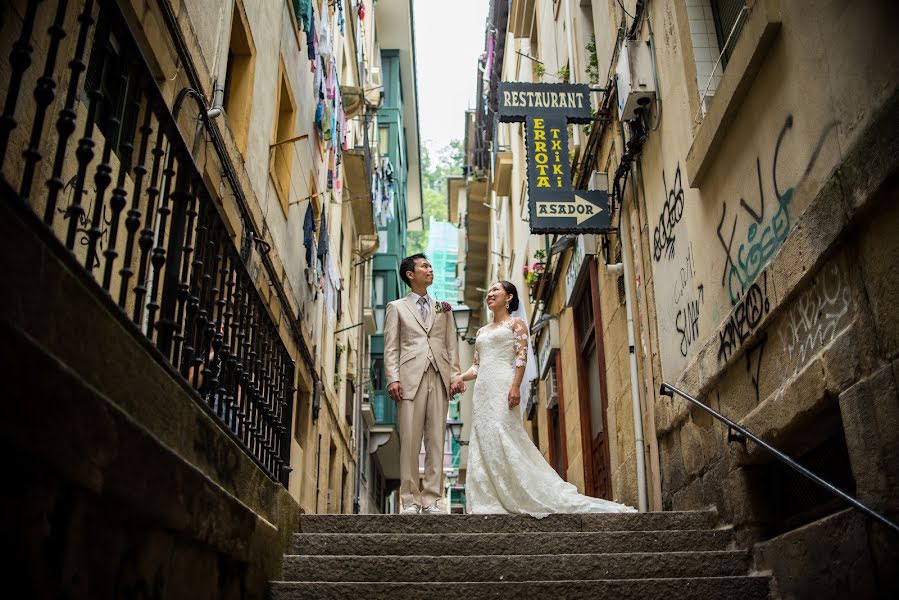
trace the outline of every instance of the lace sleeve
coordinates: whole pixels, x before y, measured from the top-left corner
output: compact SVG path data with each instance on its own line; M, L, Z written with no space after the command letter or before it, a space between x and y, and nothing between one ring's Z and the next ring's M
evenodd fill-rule
M527 347L528 343L528 338L527 327L521 319L516 318L512 322L511 326L514 336L515 360L514 367L522 367L526 366L528 353Z
M471 369L472 373L477 377L479 369L479 359L478 344L476 341L475 347ZM481 331L484 327L479 328L476 334L476 340L480 335Z

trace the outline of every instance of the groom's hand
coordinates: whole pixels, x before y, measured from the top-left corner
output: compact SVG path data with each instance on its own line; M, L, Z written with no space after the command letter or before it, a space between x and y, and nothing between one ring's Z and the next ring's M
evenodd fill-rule
M392 399L396 402L400 402L403 398L403 394L402 385L397 381L389 384L387 389L388 393Z

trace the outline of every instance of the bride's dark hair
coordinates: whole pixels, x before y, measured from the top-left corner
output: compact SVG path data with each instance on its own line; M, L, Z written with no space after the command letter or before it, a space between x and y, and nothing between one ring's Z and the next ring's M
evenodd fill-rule
M506 294L513 296L509 303L508 309L510 313L518 309L519 305L519 295L516 286L510 282L505 280L500 280L498 283L502 286Z

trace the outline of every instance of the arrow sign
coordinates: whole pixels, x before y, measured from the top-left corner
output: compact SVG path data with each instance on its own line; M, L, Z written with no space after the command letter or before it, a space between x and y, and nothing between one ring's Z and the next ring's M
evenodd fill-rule
M510 82L501 82L499 86L498 113L500 122L524 122L527 165L526 169L530 215L529 224L532 233L601 233L611 230L611 219L607 192L573 190L568 149L568 125L589 123L591 119L591 100L589 86L582 84L553 84Z
M582 225L586 221L593 219L608 221L607 196L605 192L599 191L584 191L576 190L574 194L574 200L539 201L536 203L537 209L537 218L544 218L567 219L575 218L578 226Z

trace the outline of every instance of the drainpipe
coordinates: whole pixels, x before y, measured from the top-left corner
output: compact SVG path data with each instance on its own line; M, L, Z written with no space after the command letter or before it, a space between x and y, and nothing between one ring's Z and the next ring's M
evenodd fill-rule
M629 251L631 247L629 227L621 224L620 229L622 248L622 263L607 265L607 270L611 273L624 276L625 294L625 305L629 354L629 364L635 439L635 445L637 466L638 506L640 513L648 510L644 440L641 403L635 346L635 338L633 318L633 295L631 285L631 278L633 271L633 258ZM625 215L623 199L620 214Z

